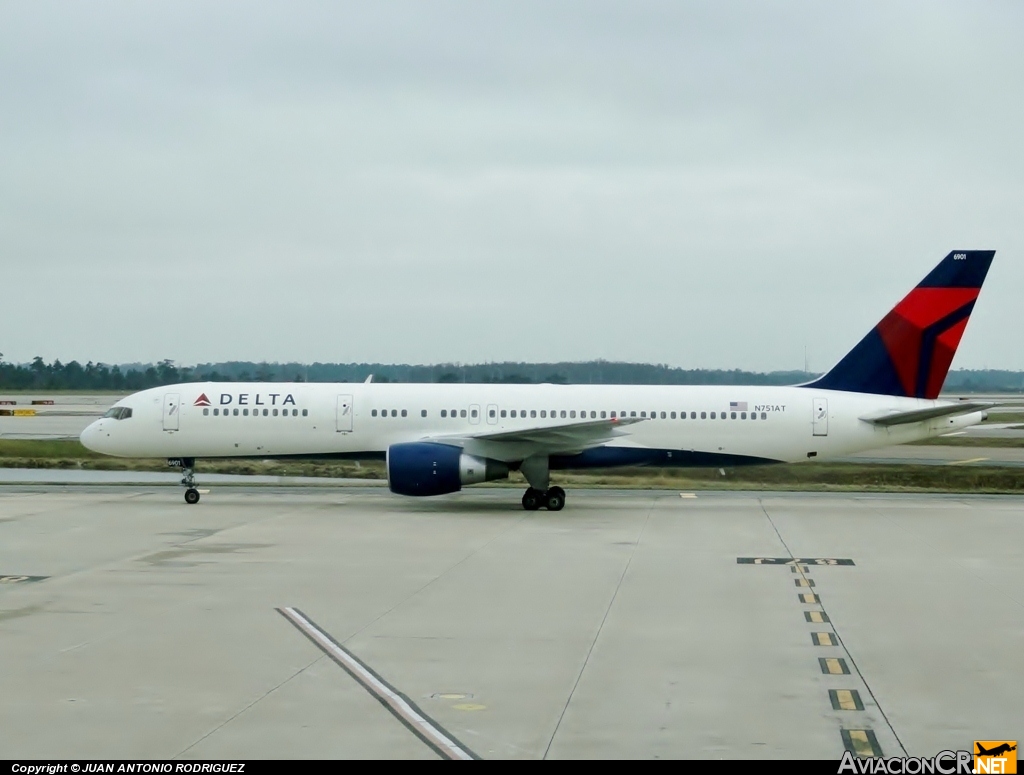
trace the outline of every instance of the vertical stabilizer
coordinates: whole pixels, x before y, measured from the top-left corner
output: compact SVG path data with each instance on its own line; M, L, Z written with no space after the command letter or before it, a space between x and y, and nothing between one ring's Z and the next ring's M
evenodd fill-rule
M953 251L889 313L830 372L806 386L824 389L934 399L939 394L993 258L995 251Z

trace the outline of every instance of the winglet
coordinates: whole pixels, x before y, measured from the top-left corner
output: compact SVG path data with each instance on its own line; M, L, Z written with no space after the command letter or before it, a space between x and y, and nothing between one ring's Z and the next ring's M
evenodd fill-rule
M938 396L996 251L953 251L945 258L829 372L806 386L824 389L932 399Z

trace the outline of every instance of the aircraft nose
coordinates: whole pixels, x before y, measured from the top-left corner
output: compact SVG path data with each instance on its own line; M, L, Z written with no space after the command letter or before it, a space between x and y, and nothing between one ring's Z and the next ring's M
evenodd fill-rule
M101 440L107 436L102 430L103 420L95 420L80 433L80 441L83 446L92 451L97 452L103 452Z

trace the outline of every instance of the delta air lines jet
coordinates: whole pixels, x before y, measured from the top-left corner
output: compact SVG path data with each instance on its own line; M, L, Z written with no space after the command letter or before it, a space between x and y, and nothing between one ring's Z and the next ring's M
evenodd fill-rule
M530 484L521 501L525 509L561 510L566 502L564 489L550 484L550 470L631 466L716 467L823 459L945 434L983 421L988 402L937 400L995 251L953 251L824 376L800 386L692 386L424 384L186 383L140 391L122 400L81 434L81 442L91 450L122 457L163 458L182 469L187 504L200 500L193 475L197 458L337 458L385 460L390 491L414 497L456 492L466 485L506 478L511 470L519 470Z

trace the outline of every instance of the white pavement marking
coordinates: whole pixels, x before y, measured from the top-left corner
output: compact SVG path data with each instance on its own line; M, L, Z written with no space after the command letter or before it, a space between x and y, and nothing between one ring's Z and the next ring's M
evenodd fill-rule
M384 705L406 726L442 757L453 760L470 760L479 759L476 755L425 715L413 702L393 688L297 609L288 607L276 609Z

